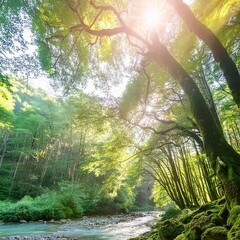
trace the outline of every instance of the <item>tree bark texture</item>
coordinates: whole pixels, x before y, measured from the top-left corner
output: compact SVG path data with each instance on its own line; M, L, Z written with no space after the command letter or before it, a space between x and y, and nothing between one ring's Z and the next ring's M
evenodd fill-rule
M213 32L196 18L189 7L181 0L167 0L175 9L178 14L193 33L194 33L209 47L213 54L215 61L219 63L232 94L234 100L236 104L240 107L240 75L236 66L236 65L230 56L227 51Z

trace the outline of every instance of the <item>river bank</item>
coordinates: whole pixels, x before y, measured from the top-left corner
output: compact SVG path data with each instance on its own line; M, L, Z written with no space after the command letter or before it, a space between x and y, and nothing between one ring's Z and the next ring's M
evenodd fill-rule
M133 213L108 216L85 216L78 220L63 221L61 222L58 221L54 222L52 221L47 223L41 222L14 224L4 224L0 226L0 239L3 240L51 240L77 240L81 239L90 240L104 239L109 240L126 240L129 238L135 237L145 232L150 230L150 226L153 225L162 214L162 212L133 212ZM15 231L13 235L11 229Z
M151 231L145 233L137 237L130 239L134 240L178 240L240 240L240 206L236 204L232 204L230 211L228 210L226 202L224 198L218 200L208 203L194 210L185 209L173 217L166 218L169 212L166 212L165 216L153 226Z

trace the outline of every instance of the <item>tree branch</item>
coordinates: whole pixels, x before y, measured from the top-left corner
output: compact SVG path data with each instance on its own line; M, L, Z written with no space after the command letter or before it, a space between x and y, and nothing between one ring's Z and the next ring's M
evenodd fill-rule
M119 12L112 6L98 6L94 4L92 0L90 0L90 4L96 9L100 9L102 11L110 11L114 13L114 15L115 15L122 26L126 26L126 25L121 16Z
M70 4L69 5L70 9L77 14L80 23L76 25L71 27L70 30L71 32L83 30L88 33L94 36L100 37L109 36L113 36L122 33L124 33L130 36L134 37L143 43L148 47L150 47L150 43L147 41L131 28L127 27L119 12L112 6L98 6L94 4L92 0L90 2L90 4L96 9L100 9L100 11L94 19L94 20L90 26L89 24L89 26L84 23L83 19L79 14L77 10ZM116 17L117 18L120 25L121 26L110 29L104 29L98 30L90 28L94 25L95 22L102 13L104 11L111 11Z

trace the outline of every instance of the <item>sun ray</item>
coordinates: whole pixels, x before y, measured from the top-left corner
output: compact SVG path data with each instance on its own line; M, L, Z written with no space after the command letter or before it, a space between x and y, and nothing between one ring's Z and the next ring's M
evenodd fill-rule
M140 1L135 4L133 10L134 22L134 26L132 27L136 27L137 31L142 34L145 38L147 40L151 40L152 33L156 33L158 37L159 36L161 35L166 28L169 19L172 14L172 12L165 0L160 1L158 0L152 0L150 4L149 2L144 0L145 1Z

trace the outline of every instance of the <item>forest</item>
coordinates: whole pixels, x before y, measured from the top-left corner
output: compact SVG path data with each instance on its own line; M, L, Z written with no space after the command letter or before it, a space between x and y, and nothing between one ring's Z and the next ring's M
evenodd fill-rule
M0 160L0 222L9 222L69 219L78 219L85 215L101 215L123 213L134 211L166 210L165 216L157 223L152 231L135 239L164 240L209 240L240 239L240 46L240 0L115 0L64 0L60 1L44 0L24 1L2 0L0 4ZM50 82L51 90L34 86L36 82L44 84L44 80Z

